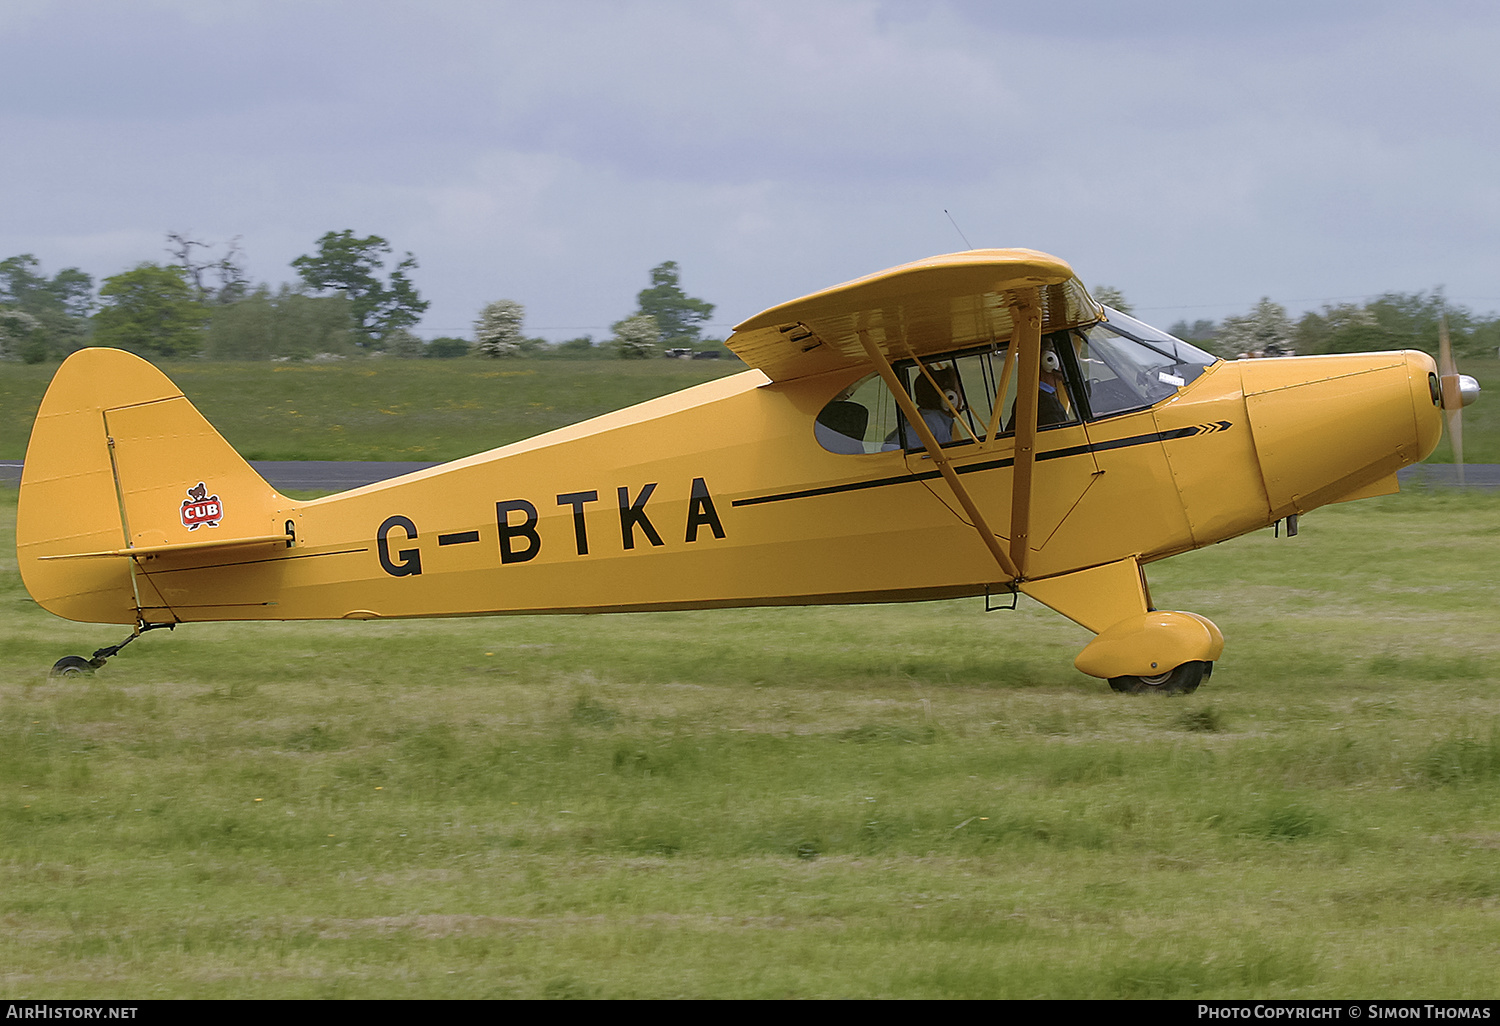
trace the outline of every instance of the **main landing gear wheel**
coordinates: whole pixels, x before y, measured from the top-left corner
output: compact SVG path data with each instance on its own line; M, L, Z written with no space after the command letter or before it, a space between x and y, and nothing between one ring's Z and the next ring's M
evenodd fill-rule
M1118 692L1136 694L1186 694L1196 690L1202 681L1211 675L1213 663L1205 661L1194 661L1180 665L1165 673L1154 676L1121 676L1108 679L1111 688Z
M79 656L67 656L58 660L50 670L49 676L55 678L74 678L92 676L96 668L89 660Z

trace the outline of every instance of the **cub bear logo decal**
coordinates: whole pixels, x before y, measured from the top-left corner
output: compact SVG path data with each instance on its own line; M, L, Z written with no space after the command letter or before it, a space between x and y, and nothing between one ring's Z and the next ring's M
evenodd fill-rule
M187 490L189 498L182 503L180 511L181 523L191 531L196 531L200 526L218 527L223 515L222 503L217 495L207 495L206 483L200 482L194 487Z

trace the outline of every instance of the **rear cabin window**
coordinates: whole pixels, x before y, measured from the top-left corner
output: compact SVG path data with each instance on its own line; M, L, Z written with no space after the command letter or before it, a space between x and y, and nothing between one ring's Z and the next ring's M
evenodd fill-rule
M897 414L895 402L881 377L873 372L843 391L825 406L816 419L813 431L819 444L827 451L840 454L862 454L882 451L883 441L887 434L896 430Z

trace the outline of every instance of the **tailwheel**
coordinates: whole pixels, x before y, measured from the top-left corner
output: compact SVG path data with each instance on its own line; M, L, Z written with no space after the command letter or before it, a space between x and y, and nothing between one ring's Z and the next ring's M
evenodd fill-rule
M76 678L94 675L95 666L88 660L81 656L71 655L59 659L53 666L49 672L49 676L55 678Z
M55 678L74 678L92 675L96 669L103 668L109 658L117 654L124 648L147 631L163 628L171 630L175 628L175 623L155 624L140 621L131 635L118 644L97 649L89 659L79 656L66 656L58 660L50 670L49 676Z
M1151 676L1123 676L1108 678L1111 688L1120 693L1143 694L1153 693L1166 694L1186 694L1195 690L1205 678L1211 675L1213 663L1206 661L1193 661L1182 664L1163 674Z

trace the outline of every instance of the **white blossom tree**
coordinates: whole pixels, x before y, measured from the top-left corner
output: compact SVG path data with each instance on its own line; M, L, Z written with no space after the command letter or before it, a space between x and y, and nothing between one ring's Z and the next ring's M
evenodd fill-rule
M1268 297L1263 297L1248 315L1225 318L1216 339L1217 347L1226 355L1272 353L1292 348L1294 329L1284 307L1271 301Z
M424 343L422 339L406 328L394 328L385 334L383 338L383 351L394 357L410 359L424 356Z
M493 358L501 358L517 356L523 351L522 325L524 318L524 306L518 302L511 300L498 300L487 305L481 312L475 323L475 335L477 350L481 355Z
M612 327L614 335L612 341L621 359L649 358L654 356L660 339L660 332L655 318L649 315L640 314L615 323Z
M0 308L0 359L18 358L22 355L24 345L38 328L40 322L30 315L17 310Z

